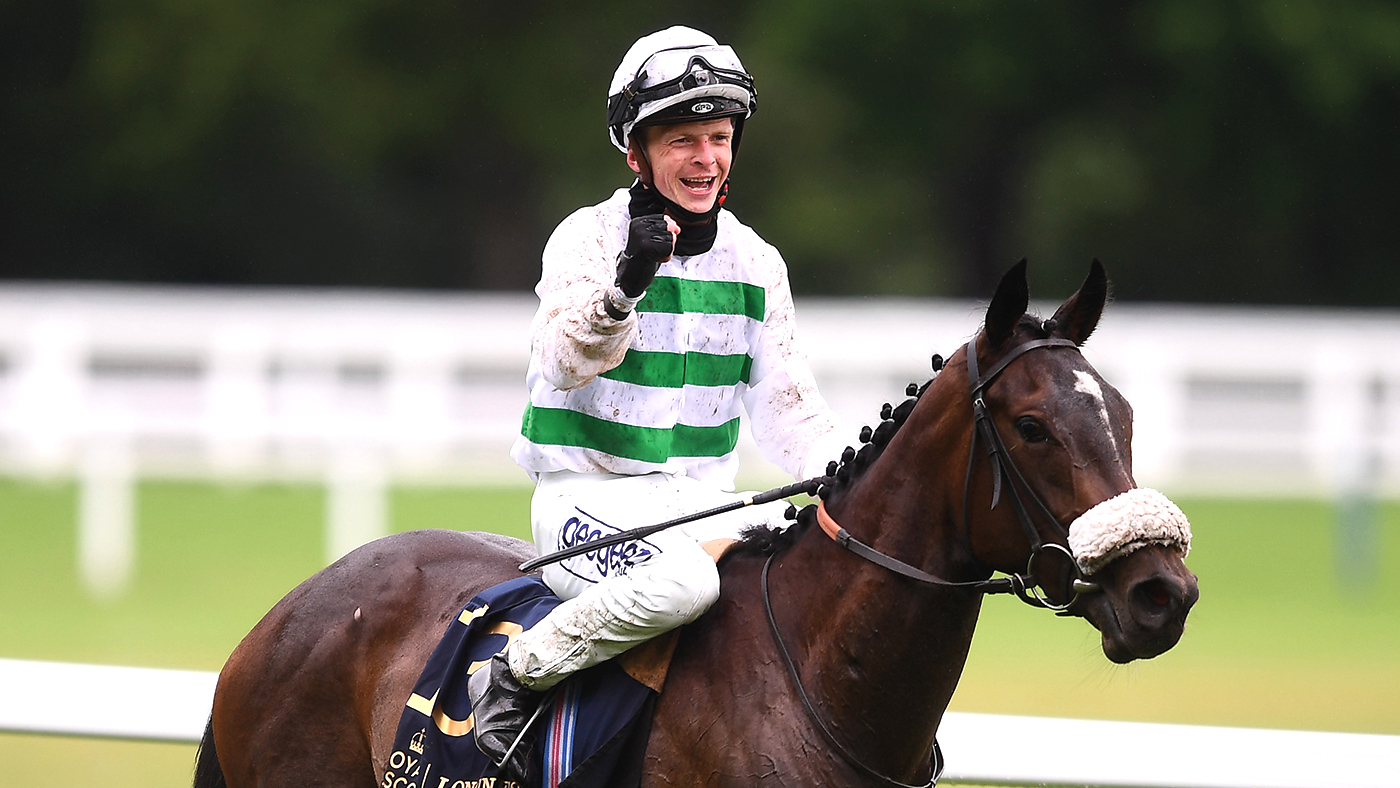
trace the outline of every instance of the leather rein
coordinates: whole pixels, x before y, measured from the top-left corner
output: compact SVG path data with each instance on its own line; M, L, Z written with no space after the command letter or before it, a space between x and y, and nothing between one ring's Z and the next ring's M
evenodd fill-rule
M993 471L993 494L990 509L995 509L1001 498L1003 476L1018 518L1031 549L1025 573L974 581L957 582L945 580L879 551L853 537L830 516L821 500L816 511L818 525L837 545L874 564L920 583L988 594L1013 593L1027 604L1052 610L1063 616L1079 595L1098 591L1098 585L1085 581L1067 545L1068 530L1034 491L1010 456L984 400L986 389L1014 360L1031 351L1044 348L1079 348L1072 340L1053 337L1026 342L1013 349L989 369L985 376L979 376L975 336L966 346L967 367L973 406L974 430L964 485L962 509L964 532L969 531L968 504L973 466L979 440L985 442ZM906 784L884 775L863 763L839 741L817 713L802 684L800 674L778 628L769 593L769 572L777 552L768 557L761 572L761 595L773 639L807 713L829 745L854 769L892 788L934 788L946 764L936 738L930 757L930 779L922 785ZM1071 601L1059 606L1040 594L1034 572L1037 558L1048 549L1067 555L1076 575L1071 584ZM1022 490L1067 543L1044 541L1022 496Z

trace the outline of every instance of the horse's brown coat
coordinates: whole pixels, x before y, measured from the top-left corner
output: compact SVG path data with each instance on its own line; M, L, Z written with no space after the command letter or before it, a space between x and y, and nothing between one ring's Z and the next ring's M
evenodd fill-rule
M398 719L419 671L449 621L474 593L511 577L532 552L527 544L488 535L438 531L401 534L365 546L308 580L283 599L236 649L221 675L210 726L219 764L231 788L370 787L383 767ZM875 770L907 783L927 779L928 751L964 665L982 598L975 592L915 584L841 550L815 528L776 559L771 578L775 616L819 712L844 744ZM802 710L769 634L759 594L760 556L742 553L724 559L721 600L681 634L658 707L646 759L645 786L874 785L833 752ZM1006 504L990 511L991 480L985 456L973 464L967 533L962 523L963 481L972 437L971 404L960 350L868 470L827 502L831 515L863 542L950 581L971 580L1024 568L1029 545ZM1075 370L1098 376L1077 352L1033 352L1012 363L986 397L1014 459L1063 525L1094 505L1133 486L1128 450L1132 413L1120 395L1104 382L1111 430L1074 389ZM1094 578L1105 589L1073 607L1102 631L1105 654L1115 661L1152 657L1175 644L1197 593L1195 578L1171 550L1147 547L1111 564ZM1027 318L1024 266L1017 267L998 288L977 346L983 369L1041 328ZM1084 287L1057 312L1055 333L1081 343L1096 326L1107 291L1097 263ZM1029 417L1045 427L1049 440L1018 440L1018 421Z

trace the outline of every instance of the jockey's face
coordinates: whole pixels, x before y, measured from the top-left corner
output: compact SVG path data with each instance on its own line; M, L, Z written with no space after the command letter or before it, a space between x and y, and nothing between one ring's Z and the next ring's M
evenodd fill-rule
M654 186L661 194L688 211L702 214L712 208L729 173L732 157L733 120L729 118L643 128L641 137L645 144L646 158L650 165ZM627 162L634 172L641 173L642 162L637 160L635 142L628 152Z

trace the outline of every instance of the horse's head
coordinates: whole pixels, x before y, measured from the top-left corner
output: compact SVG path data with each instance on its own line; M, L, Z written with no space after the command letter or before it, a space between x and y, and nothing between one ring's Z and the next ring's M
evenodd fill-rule
M1181 636L1188 611L1200 595L1195 577L1184 565L1190 530L1179 510L1158 492L1137 489L1131 471L1132 411L1127 401L1076 351L1096 327L1107 297L1107 278L1096 260L1083 286L1046 321L1027 315L1028 293L1024 261L1005 275L986 313L984 329L968 347L977 349L973 359L955 355L950 366L966 366L975 413L981 408L984 424L975 427L966 502L972 553L984 564L1005 572L1026 572L1037 581L1046 600L1090 621L1102 634L1103 651L1115 663L1153 657L1174 646Z

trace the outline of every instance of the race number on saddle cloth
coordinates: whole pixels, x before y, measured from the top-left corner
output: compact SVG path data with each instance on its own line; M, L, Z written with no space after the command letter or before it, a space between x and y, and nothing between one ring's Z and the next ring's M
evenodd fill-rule
M524 785L513 776L501 776L499 768L480 752L473 738L473 720L466 687L469 676L481 669L523 628L531 627L560 603L538 578L525 577L490 588L471 600L451 624L420 675L401 718L381 788L512 788ZM545 788L596 788L637 784L656 693L612 662L579 673L548 697L540 718L531 771Z

